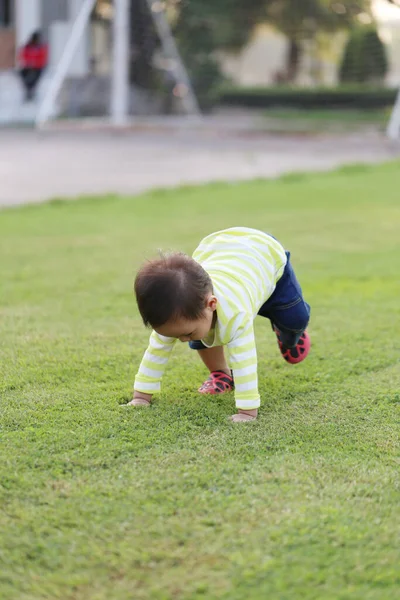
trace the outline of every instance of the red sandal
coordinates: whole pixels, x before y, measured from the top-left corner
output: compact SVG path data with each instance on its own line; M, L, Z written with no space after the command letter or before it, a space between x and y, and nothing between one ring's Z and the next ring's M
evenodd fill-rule
M212 394L212 395L230 392L230 391L234 390L234 380L232 376L222 371L215 371L211 372L209 377L203 384L198 391L203 394Z
M274 331L277 337L278 343L281 353L283 357L288 363L292 364L296 364L302 362L306 358L309 353L311 346L311 342L309 334L305 331L301 336L296 346L292 348L288 348L283 345L280 335L280 331L274 326Z

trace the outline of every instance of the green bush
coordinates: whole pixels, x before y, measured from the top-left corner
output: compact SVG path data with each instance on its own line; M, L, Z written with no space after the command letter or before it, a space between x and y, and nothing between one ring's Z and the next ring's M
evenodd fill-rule
M225 105L240 106L251 108L289 107L306 108L383 108L394 104L397 90L389 88L364 86L341 86L333 88L303 88L275 86L266 88L262 87L249 88L239 87L224 88L220 94L220 102Z
M340 71L340 80L344 83L371 83L383 81L388 71L388 60L384 43L381 40L375 27L358 27L351 32L346 46L343 55Z

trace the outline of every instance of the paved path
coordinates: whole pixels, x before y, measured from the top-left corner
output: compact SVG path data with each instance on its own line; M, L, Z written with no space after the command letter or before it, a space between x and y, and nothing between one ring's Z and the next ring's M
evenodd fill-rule
M270 135L244 128L218 126L218 122L211 120L203 127L167 128L162 126L155 128L138 127L122 132L116 132L98 129L84 131L71 128L37 132L30 130L0 130L0 205L4 206L30 202L38 202L53 198L109 193L134 194L156 187L205 182L213 180L240 180L258 177L269 177L292 171L330 169L342 164L354 162L378 162L400 156L400 148L376 133L341 136L311 136Z

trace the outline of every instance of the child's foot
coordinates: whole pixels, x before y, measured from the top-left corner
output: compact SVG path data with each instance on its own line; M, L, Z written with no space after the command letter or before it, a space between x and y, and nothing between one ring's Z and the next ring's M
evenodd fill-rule
M296 364L302 362L306 358L309 353L311 346L311 342L309 334L305 331L301 336L298 342L295 346L291 348L287 348L282 342L281 337L281 333L274 325L273 329L277 337L279 347L282 355L285 360L291 364Z
M232 376L227 374L223 371L215 371L211 372L209 377L203 384L198 391L203 394L219 394L229 392L234 389L234 381Z

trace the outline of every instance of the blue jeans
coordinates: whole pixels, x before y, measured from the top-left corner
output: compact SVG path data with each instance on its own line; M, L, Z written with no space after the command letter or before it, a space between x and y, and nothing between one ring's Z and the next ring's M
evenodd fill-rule
M278 282L273 293L260 309L258 315L269 319L273 325L280 331L282 344L289 349L296 346L301 336L308 325L310 318L311 309L308 303L304 300L301 287L297 279L290 262L290 252L286 252L287 258L287 263L282 276ZM192 341L188 343L192 350L201 350L207 347L200 341Z

